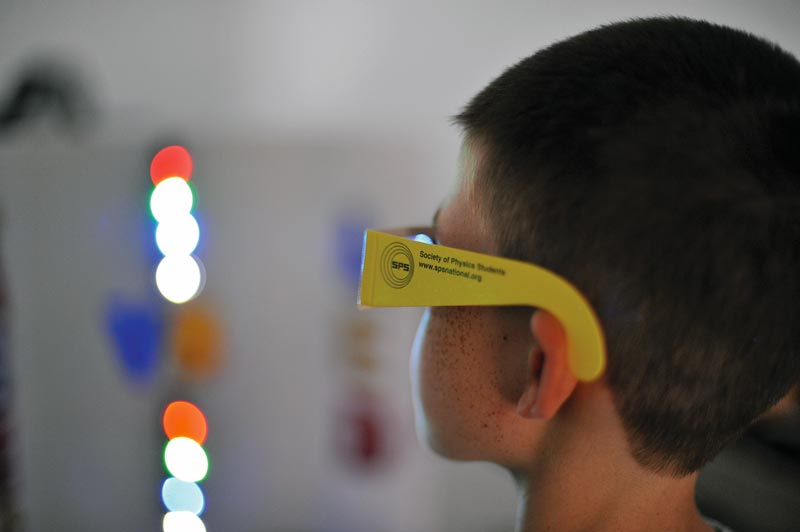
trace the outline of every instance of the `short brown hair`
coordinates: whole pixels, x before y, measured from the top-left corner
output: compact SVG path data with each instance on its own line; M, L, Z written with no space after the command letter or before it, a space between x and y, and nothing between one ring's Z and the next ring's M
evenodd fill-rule
M487 152L477 183L493 233L503 254L547 266L576 284L594 305L606 330L609 355L607 380L637 461L651 469L679 476L698 470L800 379L800 215L800 62L777 46L747 33L710 23L678 18L656 18L612 24L560 42L514 65L479 93L456 118L470 139L480 140Z

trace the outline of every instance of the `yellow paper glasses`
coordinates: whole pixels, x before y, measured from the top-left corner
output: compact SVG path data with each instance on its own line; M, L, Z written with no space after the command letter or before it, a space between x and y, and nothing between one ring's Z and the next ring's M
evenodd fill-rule
M554 315L564 328L568 341L568 358L571 370L577 379L587 382L597 379L604 371L606 359L605 339L600 322L588 302L576 288L556 274L533 264L479 253L411 240L407 237L431 232L429 228L410 228L388 232L369 230L365 232L359 302L360 306L373 307L438 306L529 306L543 309Z

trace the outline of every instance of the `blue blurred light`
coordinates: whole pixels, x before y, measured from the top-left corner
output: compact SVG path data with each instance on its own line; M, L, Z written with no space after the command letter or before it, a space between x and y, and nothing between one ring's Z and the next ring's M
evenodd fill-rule
M424 234L418 234L414 236L413 236L412 240L422 243L427 244L432 244L434 243L432 239L428 235Z
M345 281L355 290L360 283L362 250L365 229L370 226L366 216L350 215L336 221L335 226L336 231L334 252L339 271Z
M204 510L205 502L203 493L200 487L195 483L183 481L173 477L165 480L162 486L162 500L168 511L188 511L200 516Z
M123 367L128 375L136 380L147 381L154 375L157 368L164 327L162 314L157 304L128 301L118 297L113 297L106 308L106 326L110 337L122 362Z

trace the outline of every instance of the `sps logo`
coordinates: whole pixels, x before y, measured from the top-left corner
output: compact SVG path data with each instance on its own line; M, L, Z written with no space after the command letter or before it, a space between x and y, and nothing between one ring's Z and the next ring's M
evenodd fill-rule
M410 264L396 261L392 261L392 269L396 270L397 269L401 269L406 272L410 272Z
M382 276L384 280L390 287L399 289L408 285L413 277L414 269L414 263L413 256L409 248L405 244L398 242L393 242L386 247L382 253L380 263Z

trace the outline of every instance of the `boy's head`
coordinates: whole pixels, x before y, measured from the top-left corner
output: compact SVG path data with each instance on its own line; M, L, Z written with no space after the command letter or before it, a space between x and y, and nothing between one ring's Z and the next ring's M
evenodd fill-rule
M426 313L415 344L413 370L422 427L433 447L453 458L489 460L513 466L535 452L549 452L546 439L570 432L570 423L603 423L586 398L606 396L613 406L630 455L645 469L681 476L698 470L800 379L800 62L774 45L740 31L686 19L648 19L606 26L560 42L516 64L479 93L456 119L466 133L458 191L442 206L437 219L437 236L442 244L534 262L564 276L581 290L597 312L606 333L609 365L599 384L576 384L562 363L563 333L548 315L515 308L433 308Z

